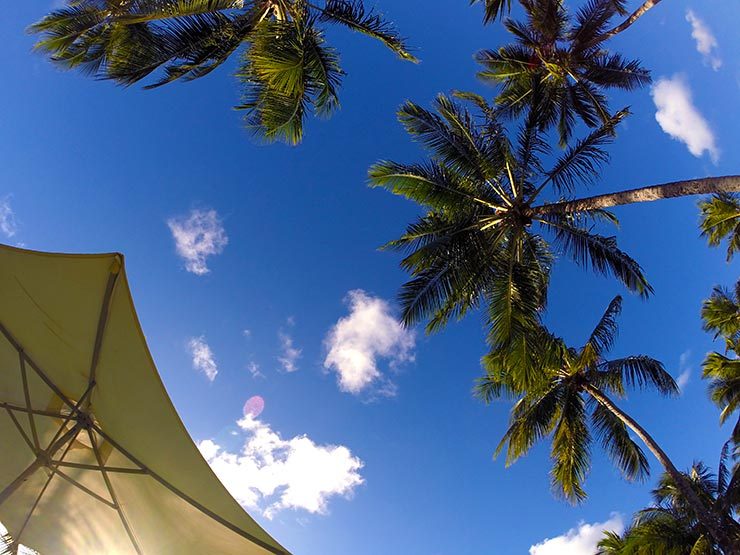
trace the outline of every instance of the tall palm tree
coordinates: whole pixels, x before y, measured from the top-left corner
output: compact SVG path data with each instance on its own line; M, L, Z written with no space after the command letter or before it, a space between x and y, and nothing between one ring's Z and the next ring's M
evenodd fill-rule
M596 437L626 479L643 479L649 474L649 466L643 451L630 436L629 429L642 441L662 465L696 518L708 531L714 541L726 550L733 544L716 510L698 495L687 478L678 471L668 456L646 430L614 402L613 397L622 398L628 388L653 388L665 396L679 393L676 383L660 362L644 355L639 355L609 360L606 356L617 336L617 317L621 310L621 296L611 302L585 344L579 348L569 347L543 330L538 339L540 347L530 372L540 377L522 387L518 375L521 369L514 369L506 363L506 353L494 351L484 359L486 374L477 384L476 393L487 403L503 397L518 399L511 411L510 425L496 451L507 450L507 464L511 464L528 452L535 443L549 436L552 442L551 455L553 463L551 478L554 490L572 503L582 501L586 496L583 486L590 464L591 445Z
M713 195L710 199L700 202L701 220L700 228L703 236L707 237L710 246L719 246L723 240L728 239L727 260L731 260L735 252L740 251L740 196L727 193Z
M658 4L662 0L644 0L642 4L630 14L624 21L612 28L603 32L600 38L604 40L613 36L627 29L648 11ZM512 0L471 0L470 4L484 3L484 23L487 24L501 18L511 11ZM604 0L604 3L611 4L618 15L627 15L626 4L626 0ZM520 4L526 5L529 0L519 0Z
M721 287L715 287L710 298L705 301L701 312L705 330L714 333L716 338L721 337L725 343L725 353L713 352L708 354L703 364L703 377L710 382L709 388L711 398L721 410L720 422L723 423L740 408L740 352L740 281L738 281L733 292ZM733 430L733 438L740 446L740 415Z
M497 108L503 114L514 117L533 110L542 130L556 126L562 147L569 142L578 117L591 128L609 122L610 115L605 90L613 88L631 90L650 83L649 71L641 67L639 60L628 60L616 53L611 53L603 47L604 37L611 18L620 12L620 3L609 0L590 0L572 17L561 0L527 0L522 2L527 18L527 23L507 19L504 26L515 36L515 42L495 50L483 50L476 54L476 59L484 68L478 75L482 80L501 85L501 90L496 99Z
M265 140L281 140L293 144L301 141L306 114L328 115L339 106L338 92L343 74L337 50L326 44L324 25L336 24L376 38L405 60L416 60L392 25L379 14L365 9L361 0L308 0L67 0L67 6L55 10L29 28L42 36L35 47L48 54L53 62L66 69L76 68L87 74L126 85L134 84L157 71L159 76L145 88L159 87L176 80L188 81L205 76L223 63L243 47L237 76L244 86L244 100L239 107L247 111L246 124Z
M578 263L618 278L630 290L646 296L652 291L638 263L618 248L615 238L594 232L593 222L617 222L604 207L726 187L740 189L740 178L730 177L664 185L582 199L569 200L583 184L598 179L600 168L609 158L603 147L612 140L615 127L627 114L625 110L563 152L548 169L541 160L550 153L534 118L527 118L515 138L510 139L495 115L495 109L477 95L458 93L478 108L473 112L442 94L435 100L433 112L409 101L399 110L399 118L409 134L426 146L430 159L423 163L411 164L381 161L369 169L370 185L385 188L420 204L426 212L387 247L407 252L401 264L412 276L400 293L404 324L411 325L426 320L431 332L483 305L487 306L491 345L506 343L515 338L525 344L521 331L532 327L545 303L553 246L561 249ZM567 200L543 203L542 198L564 196Z
M659 553L681 555L722 555L723 551L712 538L709 532L697 518L670 475L664 473L658 486L653 492L654 505L636 513L631 525L621 534L608 530L599 544L597 555L633 555ZM740 473L737 465L733 468L728 467L729 443L723 448L717 477L701 462L694 463L689 471L683 474L698 496L725 518L724 526L729 537L737 537L739 527L733 516L740 507Z

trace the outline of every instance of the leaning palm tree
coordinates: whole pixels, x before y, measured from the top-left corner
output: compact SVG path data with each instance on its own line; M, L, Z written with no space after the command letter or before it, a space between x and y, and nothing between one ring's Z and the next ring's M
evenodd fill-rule
M638 263L618 248L616 238L595 233L593 221L617 222L605 207L725 188L740 189L740 177L712 178L648 187L586 198L571 199L580 186L598 179L601 166L609 159L604 146L612 140L616 125L628 114L624 110L566 150L546 169L542 160L551 152L534 118L527 118L515 138L508 137L493 108L477 95L459 93L478 107L475 112L441 94L434 103L435 112L408 101L399 111L399 118L410 135L426 146L430 158L424 163L408 164L386 161L375 164L369 172L371 186L383 187L420 204L426 212L387 246L407 253L401 264L412 276L403 287L400 295L405 325L428 321L427 331L439 330L452 318L460 318L473 309L487 305L491 345L509 342L514 338L524 344L522 331L532 327L545 303L553 247L559 248L578 263L604 274L612 274L630 290L647 297L651 289ZM565 198L548 203L547 198Z
M712 538L709 532L698 519L670 475L664 473L658 486L653 492L654 505L636 513L631 525L621 535L608 530L599 544L597 555L634 555L656 553L683 555L722 555L723 551ZM738 531L739 527L733 516L740 507L740 475L737 465L732 469L728 467L729 443L722 450L719 471L716 477L702 462L694 463L689 471L683 475L699 497L714 508L717 513L723 515L726 535L739 541Z
M727 251L727 261L731 260L735 252L740 251L740 196L727 193L713 195L710 199L700 202L701 220L700 228L703 236L707 238L710 246L719 246L726 238L728 242Z
M617 296L610 304L583 347L574 348L542 331L537 338L539 346L530 372L539 377L523 386L519 377L521 370L507 363L507 352L494 351L484 358L486 374L476 385L476 394L488 403L503 397L518 399L511 411L510 425L496 451L497 456L503 449L507 451L507 465L526 455L536 442L550 436L552 462L551 481L555 492L571 502L579 502L586 498L584 484L590 464L591 445L596 438L627 480L645 479L649 472L648 462L641 448L629 435L630 430L645 444L664 468L692 511L716 543L728 550L733 543L714 508L698 495L687 478L681 474L653 437L613 400L625 396L627 388L653 388L663 395L676 395L679 390L674 380L657 360L641 355L607 359L607 353L613 345L617 334L617 317L621 310L621 297Z
M709 388L711 398L721 410L720 420L723 424L728 418L740 409L740 350L740 281L738 281L733 292L721 287L715 287L710 298L705 301L701 312L705 330L715 334L715 339L721 337L725 343L724 353L714 352L708 354L703 364L703 377L710 382ZM733 431L733 439L740 445L740 415Z
M336 24L376 38L404 59L414 60L404 41L380 14L365 9L362 0L322 0L321 5L307 0L68 0L66 7L55 9L29 30L42 36L35 48L48 54L53 62L65 69L79 69L84 73L126 85L135 84L156 71L157 77L146 88L158 87L178 80L189 81L205 76L241 49L241 62L236 74L245 87L244 100L239 107L247 111L246 123L259 137L296 144L302 139L304 121L312 109L317 115L328 115L339 106L338 92L343 74L337 50L326 44L325 24Z
M613 16L619 13L619 4L611 0L593 0L587 3L572 18L561 0L529 0L521 2L528 18L526 23L507 19L504 26L515 36L515 42L495 50L481 50L475 58L485 68L478 74L481 79L502 86L496 100L497 109L504 115L515 117L527 112L534 112L541 128L546 129L556 126L562 147L569 142L578 118L591 127L609 122L610 114L605 91L612 88L632 90L650 83L649 71L641 67L639 60L628 60L616 53L611 53L603 47L603 37Z

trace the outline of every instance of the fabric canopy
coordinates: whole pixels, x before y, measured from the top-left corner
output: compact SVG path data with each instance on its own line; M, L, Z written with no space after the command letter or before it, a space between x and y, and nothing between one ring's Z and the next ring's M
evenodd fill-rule
M256 523L228 493L198 451L176 413L157 372L138 321L120 254L82 255L44 253L0 246L0 519L17 543L28 545L46 555L117 555L220 554L259 555L288 553Z

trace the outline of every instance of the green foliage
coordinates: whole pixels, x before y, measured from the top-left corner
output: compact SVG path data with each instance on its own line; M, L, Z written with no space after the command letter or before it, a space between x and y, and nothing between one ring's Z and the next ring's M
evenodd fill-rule
M400 237L385 246L405 253L401 265L412 277L400 290L403 322L409 326L426 320L428 333L438 330L454 318L461 318L472 310L482 307L485 311L489 345L494 352L506 348L508 359L522 368L522 383L529 383L528 370L541 314L546 305L550 273L557 248L579 264L616 277L630 290L646 297L652 291L638 263L618 248L616 240L593 232L594 222L616 223L616 219L606 211L596 210L575 213L539 215L536 202L544 192L575 191L579 185L594 179L608 156L602 148L613 138L615 127L627 113L618 113L558 159L553 169L544 169L542 160L550 151L535 122L529 118L511 140L492 108L480 97L471 93L455 93L466 105L440 94L431 111L409 101L399 109L399 119L409 134L426 148L428 160L422 163L406 164L381 160L369 170L370 184L418 203L425 211Z
M630 526L621 535L611 531L606 531L598 547L597 555L640 555L644 554L689 555L722 555L723 551L712 540L708 530L704 527L671 477L664 473L653 493L653 505L636 513ZM733 516L737 510L740 491L740 475L737 464L732 468L728 467L728 444L726 444L720 457L719 471L716 477L702 462L695 462L685 476L693 491L714 513L718 523L729 538L738 538L738 525Z
M720 287L715 287L711 296L703 304L701 315L704 322L704 330L715 333L715 338L721 337L725 343L725 354L714 352L709 354L703 364L703 378L709 381L709 390L711 399L721 410L720 421L724 422L740 408L740 342L740 281L738 281L733 292ZM740 444L740 416L733 432L733 439Z
M707 238L710 246L718 246L727 238L727 260L730 261L735 253L740 251L740 196L727 193L714 195L711 199L700 202L701 220L700 227L703 236Z
M513 365L503 349L493 350L484 360L486 374L476 385L475 394L488 403L501 398L519 398L511 411L510 425L496 451L497 455L506 448L508 466L524 455L539 441L551 438L551 479L554 492L575 504L586 498L584 485L590 465L592 443L597 440L626 480L643 480L649 473L648 462L640 446L631 438L624 419L611 402L603 402L608 394L623 398L626 388L653 388L663 395L676 395L679 389L660 362L643 355L611 360L605 358L617 335L616 319L621 310L621 297L616 297L610 304L591 334L586 344L579 349L571 348L542 328L538 337L538 347L528 363L535 367L529 370L531 375L538 378L524 384L520 378L521 368Z
M327 0L322 7L303 0L69 0L67 6L54 10L28 30L41 36L35 47L64 69L79 69L86 74L129 86L155 73L159 77L144 88L154 88L179 80L188 81L203 77L221 65L241 48L243 61L236 75L244 86L244 101L239 108L247 110L246 124L259 136L269 141L280 140L293 144L300 142L306 117L312 112L325 117L339 106L338 93L342 74L338 52L326 44L323 26L337 24L375 38L404 59L415 61L404 41L380 14L366 10L360 0Z
M562 147L569 143L578 118L592 128L610 122L610 113L604 90L613 88L631 90L650 83L649 72L641 66L638 60L628 60L619 54L609 52L604 47L604 35L613 16L624 13L622 2L607 0L590 0L574 16L568 13L565 3L558 0L529 0L521 2L527 17L526 23L507 19L504 24L508 31L514 36L515 42L494 50L481 50L475 58L484 68L478 75L482 80L501 86L496 101L498 111L510 118L532 112L541 130L555 127ZM486 2L486 21L502 15L504 2Z

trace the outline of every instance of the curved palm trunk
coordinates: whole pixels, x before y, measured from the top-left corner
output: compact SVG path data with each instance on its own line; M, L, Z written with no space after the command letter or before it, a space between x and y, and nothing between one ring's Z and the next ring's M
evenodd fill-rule
M680 181L644 187L568 201L546 204L531 208L534 215L561 213L561 214L607 208L621 205L694 195L700 195L716 193L735 193L740 192L740 176L734 175Z
M728 524L723 516L717 514L700 499L685 476L677 470L667 455L650 435L633 419L612 402L610 398L597 388L589 384L584 384L584 390L603 406L616 416L639 437L666 470L694 512L698 520L707 530L726 555L740 555L740 547L730 536L724 525Z
M638 20L643 15L649 10L659 3L662 0L647 0L638 8L624 21L612 29L599 36L595 44L608 39L620 33L625 30Z

